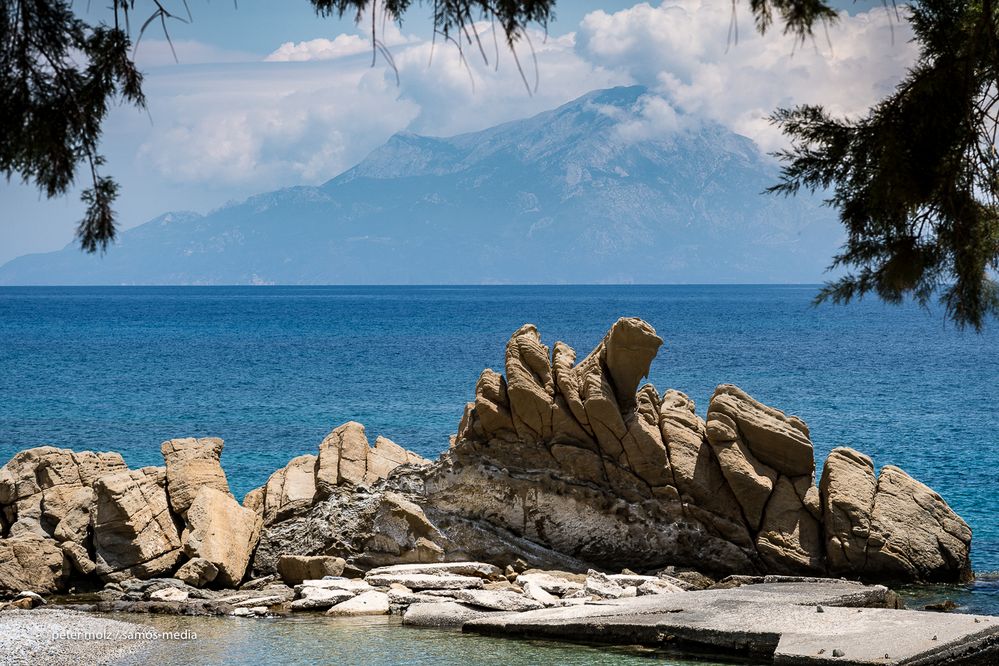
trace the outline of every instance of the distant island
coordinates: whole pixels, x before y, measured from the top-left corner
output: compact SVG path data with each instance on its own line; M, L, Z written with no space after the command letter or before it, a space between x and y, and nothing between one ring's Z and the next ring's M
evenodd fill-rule
M84 255L74 242L60 251L19 257L0 267L0 285L231 284L728 283L817 282L841 240L841 227L817 197L785 199L762 193L778 179L778 165L751 140L704 119L680 115L674 135L653 140L642 134L644 87L632 86L591 92L550 112L448 139L398 133L359 164L318 187L294 187L259 195L205 214L172 211L120 234L118 242L104 256Z

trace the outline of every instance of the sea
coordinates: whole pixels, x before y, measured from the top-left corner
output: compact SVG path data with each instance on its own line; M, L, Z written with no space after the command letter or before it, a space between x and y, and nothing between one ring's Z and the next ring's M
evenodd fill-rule
M619 317L638 316L651 323L665 342L647 378L661 391L674 387L694 398L702 417L714 387L733 382L761 401L802 418L809 424L819 466L831 447L847 445L870 455L877 466L897 465L938 491L974 529L973 564L979 579L974 585L905 591L918 603L929 597L952 598L967 612L999 614L999 326L994 320L982 333L955 328L937 306L887 305L873 298L846 305L812 305L818 285L607 286L596 286L6 287L0 288L0 463L24 448L47 444L79 450L120 451L131 467L162 464L160 443L175 437L216 436L226 440L222 462L237 498L258 485L295 455L314 453L327 432L350 419L364 424L371 439L380 434L431 459L447 448L482 368L502 369L506 340L523 323L537 324L546 345L562 339L584 356Z

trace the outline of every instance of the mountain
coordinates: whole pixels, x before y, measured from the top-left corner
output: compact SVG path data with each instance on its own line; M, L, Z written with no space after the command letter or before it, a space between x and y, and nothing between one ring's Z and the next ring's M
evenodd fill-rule
M632 282L640 283L817 282L839 242L840 231L832 213L813 198L782 199L760 193L777 180L778 166L750 140L711 122L680 115L676 131L664 138L642 139L646 90L636 86L594 91L551 111L477 132L446 138L399 133L354 167L318 187L294 187L256 196L203 215L171 212L120 234L119 242L103 256L84 255L72 244L57 252L22 256L0 267L0 284L338 284Z

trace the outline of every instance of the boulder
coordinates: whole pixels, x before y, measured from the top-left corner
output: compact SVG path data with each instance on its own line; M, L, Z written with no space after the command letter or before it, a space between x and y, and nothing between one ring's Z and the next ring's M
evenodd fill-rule
M45 446L25 450L16 454L0 471L0 522L6 522L6 534L13 536L32 534L43 537L57 536L60 541L72 540L83 545L88 535L89 511L93 497L87 491L101 475L128 469L118 453L74 452L70 450ZM60 527L60 523L68 516L71 523Z
M314 610L325 610L352 598L356 596L350 591L320 587L303 587L298 598L291 603L291 610L295 611Z
M341 616L384 615L390 613L388 595L383 592L372 590L361 594L333 606L327 611L326 615Z
M871 514L870 529L866 550L867 558L861 574L864 578L885 581L968 582L974 578L970 566L971 530L937 493L896 467L888 465L881 469Z
M93 484L96 497L93 528L93 536L97 573L108 579L120 579L129 577L148 578L166 574L174 570L182 553L180 535L170 513L166 492L165 469L156 467L148 467L137 470L116 472L102 476Z
M69 573L69 568L62 551L54 541L33 535L27 534L22 536L0 539L0 591L17 592L27 590L43 593L52 593L60 591Z
M183 516L194 501L202 487L207 487L226 495L231 495L225 474L219 462L223 448L223 440L216 438L185 438L166 441L160 446L165 463L167 492L172 510L177 514Z
M633 586L624 586L615 581L605 574L593 570L588 571L586 581L582 591L585 595L605 599L616 599L631 596L636 596L638 590Z
M711 399L708 410L708 422L716 414L724 415L736 426L738 435L755 457L762 463L788 476L811 475L814 471L814 456L807 426L795 416L787 416L781 411L762 404L737 387L725 384L717 387Z
M281 555L278 561L277 567L279 575L286 584L294 586L311 579L321 579L326 576L341 576L346 564L342 558L331 556L317 556Z
M205 485L198 492L186 513L187 528L181 537L185 553L190 557L205 560L216 567L217 573L213 581L224 587L235 587L243 578L260 534L261 518L251 510L243 507L229 494Z
M208 560L200 557L195 557L182 565L175 573L174 577L193 587L202 587L215 580L219 572L218 568L215 564Z
M329 496L334 488L341 485L362 486L366 487L387 477L393 470L401 465L426 465L428 461L383 437L378 437L374 447L370 447L363 425L356 422L348 422L334 429L321 443L315 470L316 488L321 497Z

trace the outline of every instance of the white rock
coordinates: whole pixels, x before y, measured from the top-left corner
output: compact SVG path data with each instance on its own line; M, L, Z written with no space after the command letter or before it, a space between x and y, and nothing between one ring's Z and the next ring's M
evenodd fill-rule
M335 578L319 579L305 580L300 584L295 586L296 593L305 588L315 588L335 590L342 590L357 594L368 591L373 589L371 585L364 581L359 579Z
M327 611L327 615L349 616L368 615L383 615L389 613L389 600L387 594L379 591L367 591L332 607Z
M306 610L324 610L354 597L354 593L343 590L320 588L306 587L301 592L301 597L291 603L291 610L295 611Z
M250 608L263 607L266 611L267 606L283 603L285 600L284 596L274 596L254 597L232 604L238 608L243 607Z
M409 574L427 574L431 575L448 574L463 576L474 576L489 579L497 579L502 578L502 570L495 565L478 562L451 562L447 563L427 563L394 565L374 568L367 572L369 576Z
M531 573L529 574L520 574L517 578L517 583L522 586L531 583L539 587L547 592L557 596L563 596L583 589L583 584L568 580L568 579L544 573Z
M667 594L671 594L684 591L683 589L665 580L658 579L650 581L643 582L637 589L639 596Z
M523 583L524 594L530 598L546 606L555 606L559 605L560 599L546 591L539 583L529 580Z
M515 592L504 590L459 590L454 597L459 601L479 607L495 610L514 612L520 612L544 608L544 604L538 601Z
M631 595L627 594L626 588L620 585L605 574L591 569L587 574L587 578L583 590L585 594L605 599L615 599L627 596L636 596L638 590L633 587Z
M369 573L364 580L371 585L381 587L388 587L395 583L403 585L413 590L444 589L474 589L483 587L483 579L478 577L446 574L435 575L427 574L374 574Z
M149 594L149 599L153 601L176 602L186 601L189 597L189 592L184 589L173 587L166 587L161 589L154 591Z

